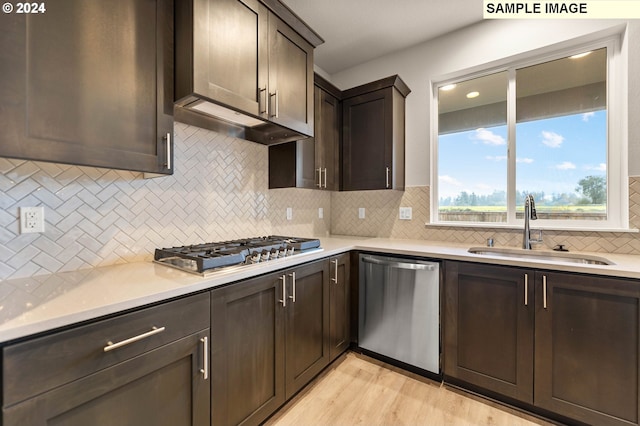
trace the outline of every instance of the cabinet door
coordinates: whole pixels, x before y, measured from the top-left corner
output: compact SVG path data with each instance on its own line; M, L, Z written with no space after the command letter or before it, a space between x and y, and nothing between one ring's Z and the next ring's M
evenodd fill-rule
M268 9L257 0L194 0L193 9L193 38L193 57L194 65L193 92L254 115L266 115L268 72ZM190 89L179 89L179 93L190 93Z
M350 257L349 253L330 259L331 266L330 291L330 359L333 360L348 349L351 340L350 335Z
M383 89L343 100L343 190L361 190L386 189L391 187L393 147L392 143L393 133L393 94L391 89Z
M286 394L287 400L303 387L329 363L329 260L321 260L286 272L287 288L286 325Z
M330 190L339 190L340 148L340 102L335 97L318 87L315 87L315 166L316 175L314 179L318 188Z
M196 426L208 424L210 419L209 400L209 380L203 376L209 367L204 365L206 358L204 351L208 350L204 338L209 336L208 330L204 330L121 363L4 409L2 424L6 426L39 426L52 425L79 426L94 425L98 426L117 425L191 425Z
M313 47L308 43L290 27L273 14L269 14L269 76L268 99L269 120L308 136L313 136L314 132L313 77Z
M447 262L445 288L445 324L444 375L528 403L533 403L533 323L534 319L533 284L533 274L525 269L456 262Z
M271 274L266 276L249 280L212 292L211 306L212 330L211 348L212 386L211 397L213 425L257 425L263 421L285 402L284 313L284 308L281 302L284 296L282 274Z
M636 281L557 273L538 273L536 280L535 363L535 404L551 411L589 424L612 425L639 424L639 353L640 289Z
M99 0L68 0L47 5L46 14L5 14L0 29L0 90L0 156L82 165L172 174L171 143L173 127L173 0L122 0L106 2Z

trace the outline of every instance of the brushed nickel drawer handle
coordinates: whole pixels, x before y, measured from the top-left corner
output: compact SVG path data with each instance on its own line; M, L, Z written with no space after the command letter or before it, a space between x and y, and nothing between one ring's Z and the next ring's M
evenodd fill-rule
M294 304L296 301L296 273L294 272L288 275L292 278L292 295L288 297L293 300L292 301Z
M286 308L287 295L286 294L286 275L283 274L279 279L282 283L282 299L281 299L278 301L282 304L283 308Z
M209 365L208 367L209 362L208 357L208 337L204 337L199 340L203 343L203 368L199 370L203 375L203 379L206 380L208 379L209 371Z
M334 277L330 279L336 284L338 284L338 261L339 260L335 259L331 261L335 265L334 276Z
M108 341L106 346L103 349L104 352L108 352L127 345L135 342L152 336L161 332L165 331L165 327L160 327L160 328L153 326L152 330L142 334L127 339L119 342L115 343Z
M528 306L528 274L525 274L524 277L524 305L527 306Z
M166 165L167 169L171 169L172 166L171 161L171 156L172 158L171 151L171 134L169 131L166 135Z

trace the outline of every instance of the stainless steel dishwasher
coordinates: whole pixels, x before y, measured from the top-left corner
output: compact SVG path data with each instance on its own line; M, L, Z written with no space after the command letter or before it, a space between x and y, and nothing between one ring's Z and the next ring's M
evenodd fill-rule
M360 271L358 347L391 358L436 374L440 374L440 340L439 263L398 257L359 254Z

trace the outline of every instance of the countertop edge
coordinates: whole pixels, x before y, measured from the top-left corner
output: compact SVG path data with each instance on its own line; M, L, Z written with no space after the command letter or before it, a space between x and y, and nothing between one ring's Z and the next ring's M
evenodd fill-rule
M512 259L488 255L478 255L467 252L470 246L463 244L417 240L402 240L383 238L332 236L321 240L323 250L292 258L273 261L232 272L202 277L149 262L126 264L24 279L8 280L0 283L5 286L12 287L0 306L0 344L5 345L11 342L79 323L97 320L117 313L140 308L196 293L239 281L355 250L435 259L471 262L596 275L633 279L640 279L640 256L595 253L591 253L611 259L616 265L588 265L526 259ZM35 301L37 292L45 293L45 297L39 305Z

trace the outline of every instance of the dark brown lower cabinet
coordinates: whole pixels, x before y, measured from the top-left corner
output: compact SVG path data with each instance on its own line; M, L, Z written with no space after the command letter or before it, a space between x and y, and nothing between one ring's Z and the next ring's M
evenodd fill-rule
M640 381L640 283L634 280L459 262L447 262L445 286L445 380L452 378L490 392L492 396L503 396L522 402L547 415L558 415L560 420L569 420L601 425L638 425L640 417L639 389Z
M350 294L351 290L350 281L350 254L347 253L330 259L330 312L329 317L330 327L330 359L333 360L349 348L351 338L350 333Z
M640 343L639 333L640 311L640 285L637 281L548 272L538 272L536 276L535 359L535 404L542 408L589 424L608 425L635 425L639 423Z
M197 426L210 423L210 388L208 359L210 318L209 295L202 293L180 299L6 346L2 350L3 411L1 424L5 426L33 426L138 425Z
M283 298L280 274L269 274L211 292L211 310L212 329L211 350L212 388L211 393L212 425L251 425L260 423L285 402L284 368L285 364L284 343L284 323L285 313L280 302Z
M209 383L200 371L203 367L203 338L208 337L208 329L159 348L45 393L3 410L3 426L45 426L62 425L67 426L106 425L164 425L168 426L209 424Z
M329 260L321 260L212 291L212 397L212 425L253 425L261 423L322 370L329 362Z
M533 403L533 324L534 318L533 285L525 285L525 280L533 282L533 273L517 268L447 261L445 290L444 375L458 379L497 393L528 403Z

